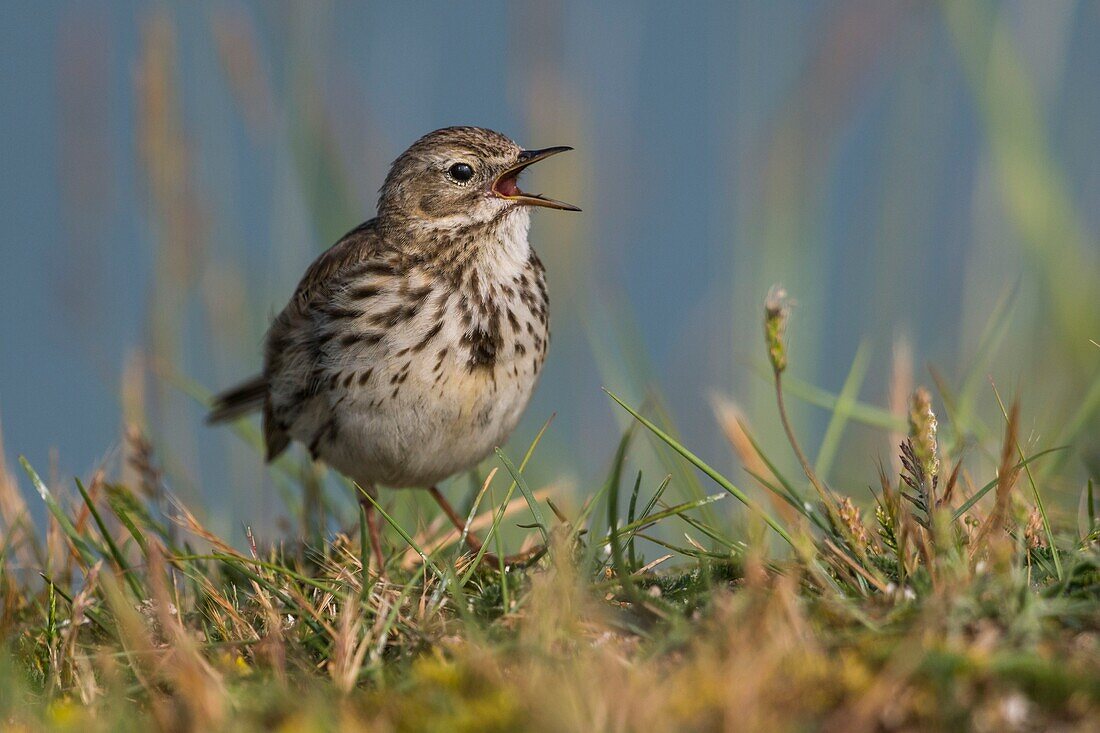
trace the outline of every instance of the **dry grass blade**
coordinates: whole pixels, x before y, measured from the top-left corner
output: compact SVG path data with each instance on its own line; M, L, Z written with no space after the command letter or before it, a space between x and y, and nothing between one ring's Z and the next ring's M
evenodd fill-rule
M972 544L971 551L972 557L984 548L992 531L1003 527L1006 520L1011 492L1018 478L1020 469L1013 459L1016 453L1019 406L1018 400L1012 406L1008 413L1002 446L993 509L982 523Z
M1030 466L1028 464L1023 448L1017 439L1014 443L1018 456L1028 480L1037 509L1041 517L1043 527L1059 581L1065 578L1060 555L1057 547L1053 530L1048 517L1043 499ZM1010 420L1009 416L997 387L991 380L991 385L998 405L1006 421ZM1013 410L1018 410L1018 399L1013 406Z
M433 555L440 551L461 541L461 534L451 523L440 521L436 527L428 527L415 535L414 540L428 555ZM491 507L476 516L469 524L468 531L476 534L494 524L494 515L499 509ZM511 500L503 510L502 518L514 517L528 507L527 500L522 496ZM400 563L407 570L420 561L420 557L415 550L410 547L404 551ZM545 501L555 493L555 487L550 486L536 490L532 493L536 501Z
M0 426L0 519L4 523L0 530L0 547L5 548L5 553L9 558L13 558L24 567L31 567L35 559L42 559L42 550L35 541L30 513L14 476L9 470L6 462L2 426Z
M779 484L780 480L761 456L743 426L744 415L734 402L716 393L711 394L711 405L719 425L734 451L742 463L746 471L759 480L774 486ZM768 497L770 502L783 521L789 525L795 522L798 515L789 502L782 499L774 492L770 491Z
M147 607L161 637L160 647L166 651L162 664L157 666L157 674L169 683L177 701L183 702L196 728L211 730L221 725L225 717L226 691L222 677L206 659L192 633L183 623L178 605L169 588L167 569L160 545L153 545L149 554L149 579L152 592L151 602Z

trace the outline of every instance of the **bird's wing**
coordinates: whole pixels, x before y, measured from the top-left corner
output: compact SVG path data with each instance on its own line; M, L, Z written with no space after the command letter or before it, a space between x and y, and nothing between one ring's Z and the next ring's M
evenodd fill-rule
M347 233L335 244L319 256L309 267L298 284L296 290L286 308L306 307L322 299L335 288L340 287L345 279L341 276L349 270L380 255L381 245L376 219L371 219Z
M328 342L340 325L339 313L333 313L340 294L372 268L385 269L387 255L377 228L377 221L372 219L348 233L310 265L285 308L275 319L266 337L264 376L268 385L268 395L264 406L263 421L268 460L272 460L284 450L290 441L290 430L298 419L309 412L310 403L320 392L331 376L332 358Z

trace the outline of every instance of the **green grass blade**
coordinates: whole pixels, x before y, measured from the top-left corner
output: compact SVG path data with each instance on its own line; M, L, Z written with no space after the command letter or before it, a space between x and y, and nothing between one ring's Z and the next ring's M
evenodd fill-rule
M834 407L814 464L814 471L822 480L826 480L834 462L843 432L850 418L867 373L870 357L870 349L866 342L862 342L858 348Z
M111 624L108 623L101 609L94 607L89 607L84 610L84 614L107 635L113 638L117 638L117 634ZM54 593L61 596L71 608L73 603L73 598L59 586L55 582L52 578L43 573L38 574Z
M1087 483L1087 508L1089 524L1089 532L1092 532L1096 527L1096 512L1094 498L1094 491L1093 480L1090 478Z
M122 505L122 502L108 500L108 505L111 509L112 513L127 530L138 546L143 555L147 556L148 552L147 540L132 518Z
M634 522L636 518L637 499L639 495L642 479L642 472L639 471L638 477L635 483L629 500L627 521L629 525ZM627 547L628 557L628 563L631 568L637 567L636 550L634 538L632 535L628 541Z
M420 566L410 580L403 588L401 593L391 608L377 636L378 641L375 647L375 656L380 657L383 649L396 622L401 608L410 596L413 590L422 577L428 565L425 563Z
M699 520L695 519L684 512L676 512L674 516L701 532L706 536L724 547L731 550L735 549L739 547L736 542L731 541L721 536L716 529ZM729 496L726 494L719 494L715 496L722 497Z
M119 569L124 575L130 588L138 600L145 598L146 594L134 574L128 566L120 550L112 537L91 497L80 479L76 477L75 482L82 497L101 535L106 543L112 558Z
M89 567L94 564L96 555L103 556L107 554L103 548L96 547L78 532L70 519L53 496L49 489L24 456L20 456L19 461L24 470L30 478L35 488L50 512L55 518L66 536L73 544L85 565Z
M639 517L629 518L627 527L634 526L639 520L643 520L647 518L660 501L663 495L671 483L672 476L668 474L658 487L644 508ZM633 542L633 533L631 533L631 542Z
M634 423L632 422L623 433L617 446L608 475L596 496L589 502L578 521L575 531L579 532L581 527L586 521L589 515L594 508L599 497L610 492L611 486L621 481L621 477L627 453L634 434ZM584 556L583 567L592 569L598 543L589 543ZM604 566L601 562L599 567Z
M907 428L905 420L894 415L887 410L876 406L854 400L850 408L849 417L852 421L872 427L896 431L903 431ZM784 373L783 386L786 393L807 403L831 411L835 410L840 398L829 391L796 378ZM761 376L771 382L774 378L770 367L760 365L757 370Z
M515 486L514 481L506 495L505 501L500 512L495 514L493 524L489 531L493 534L494 544L498 561L498 568L501 586L502 613L506 615L511 611L511 601L503 543L503 539L498 529L499 522L503 519L504 508L510 499ZM479 556L464 577L463 585L481 561L481 557ZM483 555L488 542L487 537L479 554ZM489 500L493 501L492 493Z
M513 481L507 491L503 502L494 513L493 520L489 529L483 539L482 546L479 550L469 568L459 581L463 586L467 583L479 566L488 550L489 539L493 539L496 548L502 577L506 570L504 562L503 541L499 528L510 501L517 487L517 483Z
M651 526L669 517L680 515L691 510L698 509L724 499L729 495L725 493L718 493L700 499L684 502L668 508L642 517L629 524L622 526L619 530L620 534L634 533ZM600 544L605 546L609 541L609 537L605 537Z
M535 522L545 543L549 544L549 534L543 514L533 493L522 474L500 449L496 448L496 454L515 481L528 504Z
M503 502L493 516L493 520L488 531L482 541L482 545L470 566L459 581L464 587L479 566L488 550L489 539L493 540L499 562L499 571L501 575L502 593L505 600L505 609L507 613L508 605L506 570L504 560L503 539L500 532L500 525L503 520L504 514L518 484L513 477ZM524 455L519 468L521 472L525 469L534 452L554 419L555 415L551 414L537 433Z
M666 618L677 611L671 606L658 598L648 597L641 592L634 576L635 567L627 565L623 553L623 545L618 524L618 505L620 482L616 481L609 486L607 506L608 514L608 540L610 544L612 561L616 576L620 582L625 596L635 606L661 618ZM636 478L636 485L641 483L641 471Z
M686 557L690 557L698 559L704 559L725 561L729 561L729 555L690 547L679 546L657 537L645 534L639 534L639 536L647 541Z
M764 452L755 438L744 423L740 423L742 430L759 457L772 474L780 483L780 487L776 487L768 480L745 467L746 472L767 489L781 498L810 520L820 529L825 532L831 532L827 519L820 516L813 504L809 503L782 474L774 463Z
M980 489L955 511L952 517L953 521L957 521L979 501L983 497L997 485L999 479L995 478L986 484ZM1022 469L1034 461L1044 456L1055 452L1067 450L1069 446L1059 446L1043 450L1033 455L1025 460L1019 462L1014 466L1014 470Z
M188 554L170 555L166 559L174 563L189 562L200 560L208 560L230 564L236 563L268 570L291 579L301 584L335 596L343 600L348 600L347 596L343 594L337 586L326 584L279 564L248 557L221 552L215 552L208 554L200 554L196 553Z
M372 584L370 579L369 564L369 559L370 555L369 548L368 528L365 508L360 505L358 514L359 524L359 533L361 576L361 585L362 593L366 594L367 590ZM382 558L377 558L380 567L382 564Z
M617 403L633 416L643 425L688 461L749 508L754 511L782 538L794 548L794 542L787 530L727 479L695 455L685 447L666 434L650 421L638 413L612 393L605 389L606 393Z
M641 513L640 518L646 518L649 514L658 503L671 482L671 475L667 475L658 487L654 494L647 503L644 509Z
M691 471L668 450L668 445L661 440L654 443L656 453L667 472L676 476L678 480L677 485L686 489L685 493L687 498L694 499L699 499L705 496L706 492L695 472ZM652 404L655 415L654 424L668 426L662 429L664 433L676 439L674 422L669 411L664 405L659 394L651 392L650 404ZM717 517L707 517L713 521L717 521Z

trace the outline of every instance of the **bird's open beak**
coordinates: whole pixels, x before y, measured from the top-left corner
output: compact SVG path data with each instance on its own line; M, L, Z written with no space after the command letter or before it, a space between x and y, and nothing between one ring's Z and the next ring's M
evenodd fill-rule
M496 196L525 205L536 206L572 211L581 211L581 209L571 204L545 197L540 194L532 194L521 191L517 184L518 177L523 170L534 163L559 153L574 149L567 146L557 146L538 150L526 150L521 152L516 163L499 174L493 182L491 192Z

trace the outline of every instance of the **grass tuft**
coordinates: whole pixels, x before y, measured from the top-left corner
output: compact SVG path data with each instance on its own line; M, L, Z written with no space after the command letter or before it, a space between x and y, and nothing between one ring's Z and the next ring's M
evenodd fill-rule
M171 473L158 468L153 444L134 428L126 435L137 461L130 486L97 473L72 502L21 461L48 519L44 539L29 526L24 496L0 464L0 623L6 650L0 658L0 717L11 730L332 730L364 727L391 730L947 730L1089 730L1100 713L1100 537L1093 479L1085 483L1076 530L1042 498L1056 486L1031 464L1066 447L1040 449L1020 442L1021 406L992 393L1005 418L1004 432L963 455L941 450L932 393L919 388L899 415L857 401L870 358L862 347L839 397L831 401L833 413L813 467L785 415L781 376L796 367L784 339L790 309L770 296L764 325L781 419L806 481L787 478L728 400L714 399L721 428L755 485L742 488L675 438L664 414L653 420L609 391L610 399L632 416L604 480L576 510L529 481L525 472L548 425L537 434L518 467L501 451L494 469L475 479L463 529L437 518L417 527L401 522L388 494L368 498L385 521L392 554L372 567L362 509L351 523L329 502L296 504L304 527L353 527L266 544L248 529L243 551L208 529L171 491ZM870 503L863 488L825 484L823 477L859 409L889 418L866 421L887 433L909 421L895 476L880 461ZM635 429L642 428L682 464L655 481L633 466ZM505 565L505 549L516 542L541 546L528 566ZM299 489L318 485L313 471L273 468ZM723 490L707 496L690 471L697 470ZM477 530L486 538L476 553L466 551L465 534ZM483 563L491 542L499 563Z

